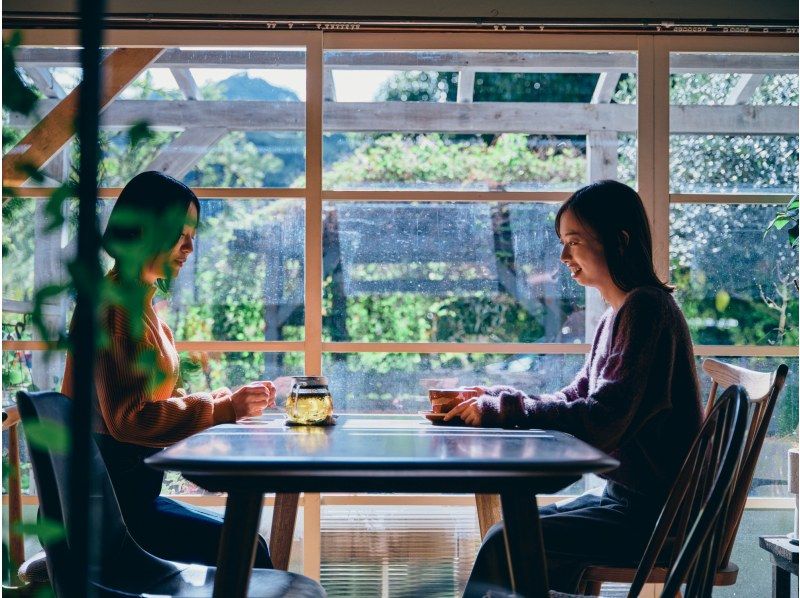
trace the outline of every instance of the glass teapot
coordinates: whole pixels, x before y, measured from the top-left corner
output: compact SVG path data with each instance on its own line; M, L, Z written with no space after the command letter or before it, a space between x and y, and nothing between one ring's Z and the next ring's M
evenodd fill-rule
M323 424L333 416L333 405L327 379L323 376L299 376L295 378L286 403L287 421L292 424L306 425Z

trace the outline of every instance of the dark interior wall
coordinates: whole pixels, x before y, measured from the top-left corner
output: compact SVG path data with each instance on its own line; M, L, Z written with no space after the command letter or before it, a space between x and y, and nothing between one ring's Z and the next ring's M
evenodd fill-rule
M560 0L556 2L549 0L338 0L230 0L224 3L217 0L108 0L107 9L110 14L125 15L144 15L151 14L183 16L203 15L254 16L269 18L320 18L361 20L384 19L460 20L464 19L503 20L587 22L600 21L641 22L646 25L666 21L716 24L723 23L757 24L767 22L795 25L798 20L798 0ZM7 16L17 13L49 13L74 14L78 0L4 0L3 13Z

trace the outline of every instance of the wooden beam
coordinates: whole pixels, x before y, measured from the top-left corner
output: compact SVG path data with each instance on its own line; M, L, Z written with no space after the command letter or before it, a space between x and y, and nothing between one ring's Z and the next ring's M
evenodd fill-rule
M336 102L336 94L335 81L334 81L332 69L326 68L324 70L323 93L323 100L326 102Z
M58 184L62 183L68 179L70 172L71 163L69 142L62 149L57 152L55 156L51 159L42 167L41 171L47 179Z
M474 93L475 73L475 69L463 69L459 71L457 91L457 103L470 103L473 101ZM498 502L499 505L499 498L497 498Z
M200 93L195 80L188 68L181 68L175 67L170 69L171 72L178 86L187 100L196 100L200 99Z
M587 136L586 142L587 160L587 181L592 182L607 179L617 179L619 142L617 133L613 131L591 131ZM586 287L585 296L584 325L584 341L590 344L593 340L597 326L606 309L606 305L599 291L593 287Z
M228 133L228 129L223 127L198 127L187 129L179 135L156 156L144 170L156 170L180 179L199 161L218 140Z
M29 177L21 171L24 164L39 169L61 149L74 134L74 121L77 115L81 85L78 86L46 114L16 146L9 151L3 160L3 177L5 186L21 185ZM102 66L104 77L100 100L101 111L108 107L119 93L126 87L150 64L160 55L163 49L159 48L120 48L104 59Z
M30 77L37 89L47 97L60 99L65 97L66 93L53 76L45 67L36 67L32 66L24 69L25 73Z
M725 100L724 105L739 105L746 104L756 90L763 81L766 75L743 74L739 78Z
M620 78L620 73L603 72L600 75L597 82L590 102L592 104L609 103L611 100Z
M425 52L395 51L329 51L325 53L325 66L339 69L358 70L441 70L458 71L465 67L487 72L572 72L597 73L614 71L621 72L637 72L637 54L630 52L557 52L501 51L448 51ZM192 67L215 68L305 69L305 51L241 50L186 50L174 48L165 51L153 66L168 68L185 68ZM797 58L787 54L738 54L676 53L671 56L670 71L674 73L722 73L795 74L797 70ZM19 65L56 66L79 66L78 50L28 47L17 50L17 61Z
M627 104L612 104L483 102L473 103L396 102L346 103L326 102L325 107L325 130L333 132L442 132L463 134L516 132L536 134L579 135L594 131L636 132L637 106ZM297 102L224 101L187 101L117 100L104 112L103 127L121 129L145 119L154 129L179 130L196 127L198 123L245 131L302 131L304 127L304 104ZM670 133L677 134L796 134L798 119L796 107L739 105L735 106L670 106ZM25 126L31 121L12 114L8 126ZM41 100L43 110L55 104L53 100Z

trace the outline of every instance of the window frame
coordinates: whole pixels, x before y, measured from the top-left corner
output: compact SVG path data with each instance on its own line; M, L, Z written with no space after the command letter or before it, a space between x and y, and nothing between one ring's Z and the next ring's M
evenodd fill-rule
M322 338L322 222L324 201L448 201L561 202L569 193L556 192L386 191L339 191L322 189L322 168L324 52L330 50L526 50L625 51L637 54L637 182L652 228L656 271L663 279L669 277L669 210L672 203L777 203L789 198L781 194L700 194L670 193L668 176L669 160L669 72L670 52L798 53L798 38L784 35L706 35L523 33L440 33L400 32L389 37L384 33L327 31L222 31L174 30L106 30L104 45L131 47L175 47L180 46L231 47L303 46L306 53L306 185L301 188L262 189L200 188L195 191L202 198L294 198L305 202L305 341L178 341L179 351L227 351L304 352L306 375L321 375L324 353L441 353L487 353L586 354L589 344L545 343L403 343L324 342ZM420 500L406 497L311 495L304 498L304 573L318 579L320 568L320 508L326 504L380 504ZM776 357L797 358L797 347L696 345L696 356L735 357ZM22 30L25 46L79 46L77 30ZM747 508L793 508L792 498L749 498ZM5 341L5 350L43 350L49 345L43 341ZM47 197L53 189L19 187L23 197ZM222 496L185 498L189 503L222 506ZM116 197L121 188L102 188L100 197ZM451 497L428 497L430 504L450 504Z

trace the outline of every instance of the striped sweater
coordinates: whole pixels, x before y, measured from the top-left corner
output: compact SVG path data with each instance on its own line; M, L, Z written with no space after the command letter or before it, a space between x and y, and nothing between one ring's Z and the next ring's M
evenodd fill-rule
M99 350L95 371L96 397L96 431L111 436L118 441L151 447L165 447L216 424L236 421L230 395L220 391L186 394L176 387L179 373L179 358L172 331L156 314L152 304L155 286L146 293L143 313L144 335L138 340L132 337L126 312L119 306L104 307L101 311L101 322L108 336L108 346ZM155 352L155 365L160 374L158 384L153 386L147 372L140 371L136 365L140 356L149 350ZM69 397L73 397L73 357L68 353L61 392ZM117 277L113 269L108 276L112 281Z

